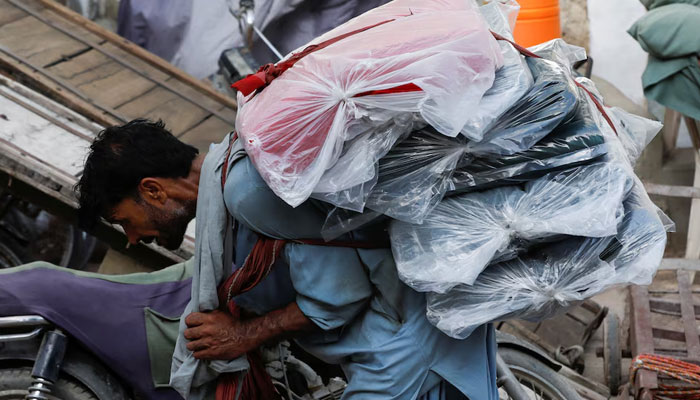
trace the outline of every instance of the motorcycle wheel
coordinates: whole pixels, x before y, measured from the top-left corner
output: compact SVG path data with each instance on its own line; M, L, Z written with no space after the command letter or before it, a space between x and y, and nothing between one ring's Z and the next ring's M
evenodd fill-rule
M525 392L530 400L580 400L581 398L573 388L565 382L563 378L547 365L530 355L518 350L505 348L507 349L499 349L499 353L505 362L509 367L522 386ZM503 388L499 388L499 400L508 400L512 399Z
M25 367L20 367L9 369L0 369L0 400L24 400L33 379L31 375L31 368ZM61 377L52 388L52 394L48 396L48 400L98 400L95 395L82 385L77 382Z

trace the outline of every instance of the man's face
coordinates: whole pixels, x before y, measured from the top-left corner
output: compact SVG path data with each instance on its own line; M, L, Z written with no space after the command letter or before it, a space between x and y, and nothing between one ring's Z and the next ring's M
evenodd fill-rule
M129 196L116 205L107 219L111 223L120 225L124 230L130 244L136 244L140 241L149 243L155 240L157 244L171 250L178 249L184 238L188 224L193 218L184 206L171 203L160 206L156 206L139 198Z

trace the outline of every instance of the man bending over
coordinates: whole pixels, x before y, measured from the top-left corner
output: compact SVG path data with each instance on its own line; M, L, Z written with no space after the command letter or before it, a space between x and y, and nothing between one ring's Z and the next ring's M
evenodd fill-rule
M204 310L186 315L184 336L190 355L199 360L233 360L253 351L263 344L292 337L308 352L327 363L340 365L349 381L343 399L455 399L496 400L496 345L493 327L485 324L464 340L454 340L433 327L425 317L425 295L414 291L400 282L390 248L378 244L389 243L384 221L345 234L336 243L354 243L358 246L322 242L320 233L330 207L320 201L310 200L295 208L286 204L269 189L237 142L228 137L219 145L212 145L206 157L173 136L161 122L134 120L124 125L106 128L92 144L78 188L81 220L86 226L102 218L123 228L131 244L154 241L165 248L176 249L181 244L188 224L197 215L197 249L220 246L233 262L233 271L229 266L227 275L243 267L248 268L261 256L272 263L245 292L229 288L229 297L243 312L235 317L228 311ZM208 207L218 201L232 222L226 225ZM225 231L212 228L226 226Z

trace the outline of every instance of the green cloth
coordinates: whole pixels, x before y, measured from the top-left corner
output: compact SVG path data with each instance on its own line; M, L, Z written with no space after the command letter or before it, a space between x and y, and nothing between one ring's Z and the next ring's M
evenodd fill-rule
M193 265L192 258L190 260L153 272L127 274L125 275L108 275L70 269L39 261L12 268L4 269L0 269L0 275L7 274L40 267L68 272L81 277L99 279L117 283L130 284L149 284L181 281L192 277Z
M146 333L151 370L154 385L156 388L169 387L170 371L172 360L162 356L165 354L172 354L174 351L179 331L179 325L180 317L169 317L159 313L148 307L144 308Z
M651 55L660 58L673 58L692 55L700 52L700 7L684 4L675 4L654 9L635 22L627 32L636 39L644 50Z
M646 10L651 10L655 8L673 4L677 4L681 3L690 4L700 7L700 0L640 0L643 5L648 9Z
M700 120L700 67L698 63L698 57L694 56L668 60L661 60L649 55L648 65L642 76L644 91L646 97L696 120Z
M642 76L642 83L646 97L694 119L700 119L700 67L698 63L698 53L700 53L700 7L687 4L673 4L653 9L640 19L627 32L638 41L642 48L650 54L647 67Z

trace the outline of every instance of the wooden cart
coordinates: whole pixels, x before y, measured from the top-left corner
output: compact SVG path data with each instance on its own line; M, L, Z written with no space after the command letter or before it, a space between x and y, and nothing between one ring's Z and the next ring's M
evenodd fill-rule
M668 356L696 364L700 364L700 339L697 320L700 319L700 300L696 298L700 292L700 284L694 282L695 271L700 270L700 261L684 259L666 259L653 283L649 287L634 286L630 288L630 341L633 358L640 354L654 354ZM635 399L649 400L653 398L653 390L659 387L660 379L654 371L640 370L635 377L633 391Z

